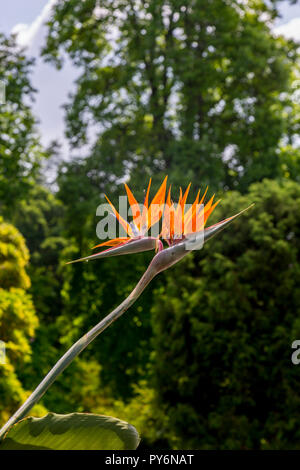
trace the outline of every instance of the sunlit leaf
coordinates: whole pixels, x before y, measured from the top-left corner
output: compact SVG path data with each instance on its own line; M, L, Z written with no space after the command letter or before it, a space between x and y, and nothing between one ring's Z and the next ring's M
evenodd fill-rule
M28 417L13 426L8 432L0 445L0 450L34 449L47 450L132 450L136 449L139 443L139 436L135 428L131 425L123 421L112 417L92 414L79 413L75 413L64 415L49 413L45 417L41 418Z

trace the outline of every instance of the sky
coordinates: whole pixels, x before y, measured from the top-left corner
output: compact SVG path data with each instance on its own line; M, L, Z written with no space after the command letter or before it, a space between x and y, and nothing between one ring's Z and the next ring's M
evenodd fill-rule
M52 66L44 62L39 56L39 51L44 39L46 29L43 25L48 18L52 8L57 0L0 0L0 31L9 34L13 32L18 34L17 38L20 45L26 46L30 56L36 57L36 65L33 72L32 79L33 85L38 91L33 109L40 122L39 126L42 142L46 147L52 140L57 140L61 143L63 152L69 152L68 143L64 136L64 124L63 120L64 112L61 105L68 101L68 94L74 90L74 81L79 73L67 60L62 70L58 71ZM275 24L274 32L300 41L300 4L290 5L288 1L283 1L280 7L281 17Z

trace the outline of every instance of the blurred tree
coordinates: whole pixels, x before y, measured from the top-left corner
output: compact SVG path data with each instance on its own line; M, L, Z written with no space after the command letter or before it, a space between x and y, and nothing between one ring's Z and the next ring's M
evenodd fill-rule
M0 105L0 210L2 215L9 217L20 200L26 196L38 169L41 156L45 156L41 148L36 128L36 121L30 108L33 98L34 90L30 82L29 75L33 62L26 57L24 53L16 44L13 38L6 39L0 32L0 80L6 85L6 103Z
M160 286L152 312L154 333L153 345L155 350L154 373L157 407L165 421L155 426L163 430L172 447L191 449L299 449L299 368L291 363L292 342L300 337L300 212L300 185L289 181L282 183L265 180L251 186L247 197L235 192L228 192L213 216L219 221L255 201L255 207L219 236L209 241L203 250L188 257L164 275L164 287Z
M158 0L154 2L127 0L85 0L71 0L67 2L61 0L56 3L50 22L44 57L58 67L62 66L64 50L81 70L76 90L66 108L67 134L73 147L93 143L91 153L85 164L88 180L97 182L99 190L109 181L114 184L121 177L131 175L137 188L142 191L145 177L152 174L160 178L160 172L169 173L175 185L202 181L215 187L235 187L245 191L251 182L282 175L279 151L281 139L298 131L289 116L292 105L289 95L291 88L291 72L296 60L296 46L293 42L274 37L270 28L277 13L275 7L258 0L225 2L221 0L203 1Z
M28 271L31 277L32 284L29 291L33 299L39 320L39 324L35 331L35 339L31 346L31 360L24 363L18 372L18 376L25 389L34 389L63 353L66 348L66 343L61 326L65 325L69 335L73 334L75 340L83 331L73 326L73 321L78 325L77 315L73 314L71 320L64 314L63 285L67 277L66 267L62 263L63 253L69 242L65 236L68 232L63 225L65 212L62 203L48 190L36 184L30 188L27 200L21 200L13 215L13 220L26 238L31 255ZM80 411L92 411L99 401L100 375L100 367L95 359L89 358L88 362L81 357L75 361L46 394L42 401L50 411L61 413Z
M32 361L22 368L22 381L27 388L33 388L37 385L37 381L43 377L55 363L60 350L60 334L56 319L61 315L62 305L61 287L63 282L63 274L60 263L60 256L67 242L63 235L63 217L64 211L61 202L48 190L36 184L30 188L26 199L21 200L14 212L12 219L14 224L22 233L25 238L31 254L28 270L31 280L31 286L29 291L32 296L39 320L39 324L36 334L36 339L32 346L33 354Z
M20 372L26 363L30 362L32 352L30 343L34 340L35 331L38 325L38 321L33 304L30 297L26 291L30 285L30 280L25 270L29 258L29 254L22 236L13 226L6 223L1 219L0 224L0 337L5 344L6 350L6 364L0 364L0 423L4 423L15 410L27 398L28 394L24 389L20 381ZM39 414L45 409L39 405L35 407L34 413Z
M61 311L61 298L60 294L62 279L62 275L60 271L60 256L63 249L67 244L67 240L64 238L63 225L64 209L62 203L47 189L37 184L30 188L27 198L21 200L17 208L15 208L12 220L15 226L19 229L26 240L27 245L31 255L28 269L32 284L30 291L40 318L45 323L51 324Z

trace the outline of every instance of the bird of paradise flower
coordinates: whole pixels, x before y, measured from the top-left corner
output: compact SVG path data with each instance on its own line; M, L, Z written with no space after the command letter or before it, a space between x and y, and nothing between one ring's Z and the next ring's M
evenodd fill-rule
M136 253L155 249L156 253L145 272L133 290L125 300L86 334L79 339L61 358L25 402L0 430L0 441L11 426L24 417L43 395L60 374L73 360L81 352L103 331L125 312L134 303L154 277L159 273L172 266L192 251L190 241L201 235L204 243L223 229L236 218L250 208L253 204L240 212L209 227L205 227L208 219L220 200L214 202L214 194L205 205L206 190L200 199L200 190L195 200L189 209L185 211L187 199L191 185L189 185L184 193L181 189L177 206L171 199L171 188L167 191L167 177L166 177L149 205L149 198L151 179L149 182L143 206L140 208L132 192L125 183L125 187L134 218L130 223L121 216L107 197L113 214L128 235L107 241L93 247L111 247L100 252L68 263L94 260L100 258ZM158 236L154 237L147 235L152 226L162 220L162 227ZM163 241L168 245L164 248Z
M191 185L190 183L184 193L180 190L178 204L174 203L171 197L171 187L167 190L167 175L149 205L149 196L151 184L150 178L142 209L127 184L125 184L126 191L133 218L130 223L121 216L107 196L105 196L112 209L112 213L126 233L126 236L114 238L94 246L96 248L109 246L110 248L88 256L66 263L69 264L114 256L136 253L155 249L159 253L164 250L163 239L171 249L167 252L171 259L175 254L179 255L184 247L185 254L193 250L188 249L190 240L203 232L203 238L205 242L220 231L237 217L250 208L251 206L232 216L207 228L206 224L210 216L221 200L214 201L215 194L205 204L205 199L208 189L207 187L200 199L200 189L195 200L186 211L187 200ZM162 227L158 236L154 237L148 234L151 227L158 223L162 218ZM175 248L175 244L180 246Z

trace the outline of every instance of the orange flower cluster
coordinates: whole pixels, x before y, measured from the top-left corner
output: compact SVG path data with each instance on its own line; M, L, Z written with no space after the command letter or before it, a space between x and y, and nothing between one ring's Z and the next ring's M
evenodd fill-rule
M203 230L206 223L209 217L220 200L213 202L215 194L211 198L205 205L204 203L207 187L200 200L200 189L196 198L192 205L187 209L187 200L191 184L191 182L184 193L184 195L180 187L180 193L177 205L171 200L171 186L166 197L167 189L167 175L160 187L149 205L149 196L151 184L151 178L149 182L143 206L140 207L129 187L125 183L125 187L133 218L132 222L128 223L118 212L107 196L105 196L111 207L114 215L120 224L126 232L128 236L115 238L95 246L94 248L104 246L116 246L125 244L135 239L146 237L150 229L162 218L162 228L158 237L164 240L171 245L191 234Z

